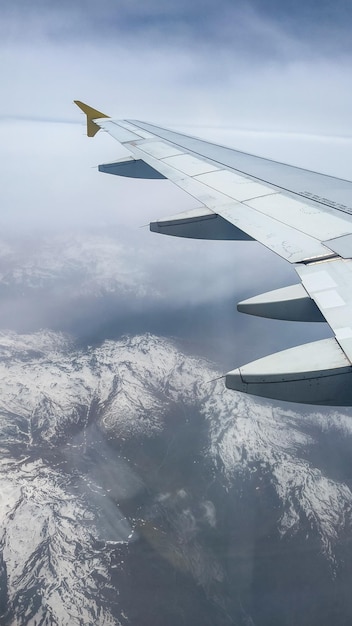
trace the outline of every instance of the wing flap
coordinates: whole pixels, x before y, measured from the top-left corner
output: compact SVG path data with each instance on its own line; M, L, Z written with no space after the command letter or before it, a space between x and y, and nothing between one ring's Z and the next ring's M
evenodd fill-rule
M324 246L325 245L339 256L346 259L352 258L352 234L346 234L348 235L339 236L333 239L330 239L324 242Z
M305 288L315 302L333 331L338 342L352 364L352 291L351 287L352 281L352 260L337 259L321 263L317 263L304 266L298 266L295 268Z
M313 259L324 258L334 254L316 239L299 231L268 216L251 209L246 204L240 203L217 207L217 213L245 232L268 248L291 263L296 263Z
M328 245L328 239L342 236L352 231L352 224L350 220L344 218L343 214L340 216L333 215L322 211L315 207L308 205L304 201L284 196L281 192L273 195L253 199L246 202L248 206L262 213L286 224L299 231L309 234L314 233L314 237Z

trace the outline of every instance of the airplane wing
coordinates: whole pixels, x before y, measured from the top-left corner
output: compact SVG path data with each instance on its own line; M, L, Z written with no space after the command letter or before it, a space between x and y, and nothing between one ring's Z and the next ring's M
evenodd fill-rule
M303 321L327 321L335 337L298 346L263 358L235 369L226 375L226 386L231 389L266 397L295 402L340 406L352 406L352 182L298 168L238 151L147 123L133 120L115 120L79 101L74 101L87 116L87 134L92 137L102 128L129 150L130 156L98 167L100 171L133 178L154 179L168 179L195 199L196 209L150 223L151 231L170 235L205 239L256 240L292 264L301 280L298 284L254 297L238 304L238 310L249 314L280 319Z

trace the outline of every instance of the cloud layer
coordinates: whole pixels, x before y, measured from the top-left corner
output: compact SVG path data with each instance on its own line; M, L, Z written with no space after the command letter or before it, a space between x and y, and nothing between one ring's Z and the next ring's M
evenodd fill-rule
M70 104L75 97L85 100L115 116L126 116L166 123L221 124L251 128L276 128L306 131L344 133L349 126L352 98L349 87L351 76L349 29L352 9L342 0L332 8L328 3L280 4L276 1L258 2L232 2L221 0L216 5L207 0L190 4L185 2L174 3L155 0L146 2L105 0L98 5L92 1L64 2L54 7L43 0L25 5L17 1L5 7L1 28L1 53L3 57L3 85L7 85L0 109L0 114L72 121L77 119Z
M264 2L185 2L106 0L97 5L89 0L53 5L43 1L24 5L16 0L4 8L0 46L4 92L0 107L0 166L3 173L0 224L4 236L39 242L44 235L109 231L126 249L131 275L141 275L147 285L157 285L171 305L190 306L232 296L234 300L296 281L292 269L256 245L185 241L155 236L137 228L152 220L195 207L191 199L165 181L134 181L100 174L90 167L121 157L121 147L102 132L92 141L85 137L84 118L71 102L76 97L114 116L145 119L254 153L349 179L352 150L350 115L352 105L350 52L346 33L351 23L349 4L341 2L333 6L308 2L303 7L292 3Z

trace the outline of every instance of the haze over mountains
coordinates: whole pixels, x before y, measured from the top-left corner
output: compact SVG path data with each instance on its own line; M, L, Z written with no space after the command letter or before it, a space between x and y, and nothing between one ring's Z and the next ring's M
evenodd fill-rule
M341 616L352 616L348 590L352 501L350 488L352 427L348 411L344 413L263 402L225 390L222 380L208 382L222 374L217 365L199 355L200 340L192 342L192 327L210 323L205 314L207 305L198 308L198 318L185 334L170 315L160 334L144 332L126 334L127 319L134 307L149 308L156 327L167 309L150 305L150 289L140 290L140 272L123 272L123 248L82 236L58 250L52 244L11 261L11 248L3 253L1 288L4 303L26 303L25 310L11 322L24 321L28 301L33 300L33 315L26 333L4 329L0 335L1 433L1 619L4 624L180 624L274 624L330 624ZM88 303L103 312L110 296L116 308L114 319L110 310L107 323L79 327L78 320ZM71 333L59 331L55 305L63 292L67 295L66 310ZM48 330L37 330L44 307ZM127 308L128 315L119 315L117 304ZM162 304L163 294L155 291L154 299ZM148 270L143 285L148 284Z
M120 227L105 225L95 229L81 228L65 232L3 237L0 243L0 327L22 332L31 332L46 328L69 332L87 342L119 337L124 333L137 334L148 332L185 339L189 350L211 358L225 371L241 362L249 361L271 352L330 335L325 324L291 324L236 314L236 303L242 298L298 281L297 276L288 265L255 243L216 242L183 240L152 235L144 229L129 231ZM259 274L258 267L266 270Z

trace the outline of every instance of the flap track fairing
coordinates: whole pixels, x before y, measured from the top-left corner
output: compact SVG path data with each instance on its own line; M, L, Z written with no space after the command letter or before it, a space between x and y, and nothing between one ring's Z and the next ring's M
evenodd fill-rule
M301 284L297 284L291 286L274 290L248 299L238 303L237 308L239 312L262 317L283 320L310 322L324 322L326 321L316 304Z
M217 214L205 207L201 207L200 209L196 209L150 223L150 230L157 233L180 237L211 240L237 240L252 241L253 238Z
M306 344L276 353L247 364L229 372L226 376L226 387L235 390L259 396L292 402L336 406L352 406L352 367L350 362L334 337Z

